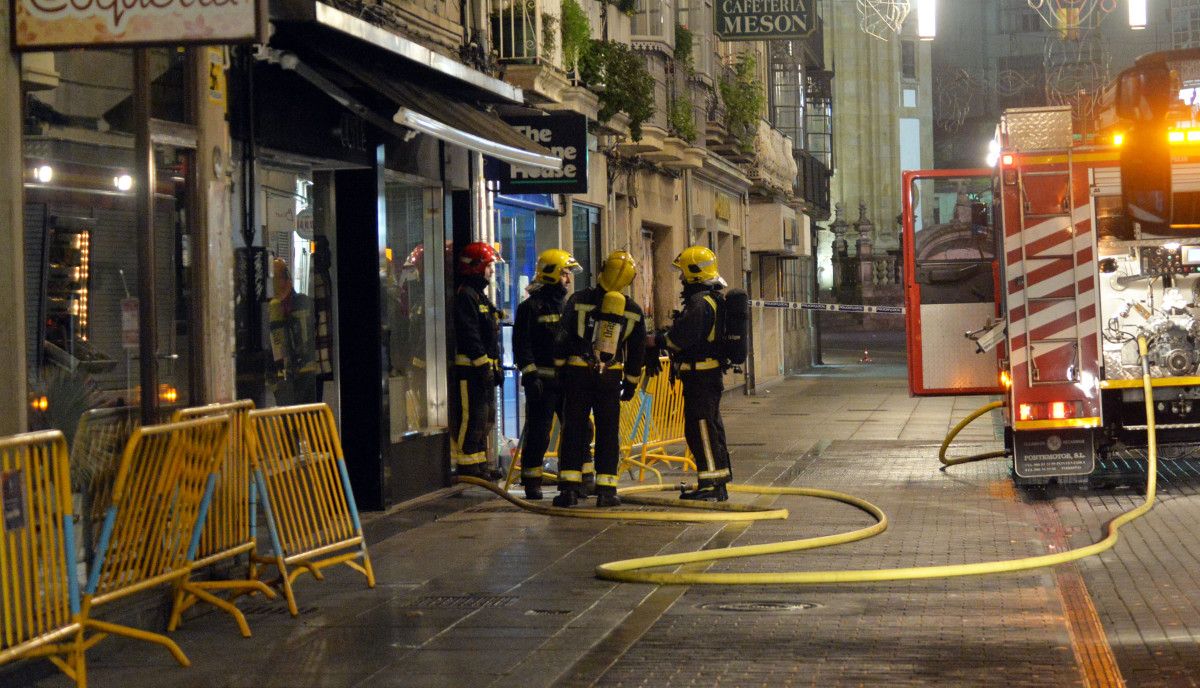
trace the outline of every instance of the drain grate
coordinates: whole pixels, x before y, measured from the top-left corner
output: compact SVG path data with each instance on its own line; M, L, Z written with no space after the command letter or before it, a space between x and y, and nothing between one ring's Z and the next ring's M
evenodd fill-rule
M746 601L744 602L718 603L706 603L698 605L698 608L708 611L743 613L795 613L815 609L822 606L816 603L806 602L760 601Z
M422 608L478 609L507 607L512 605L518 598L507 596L495 596L471 594L460 596L428 596L420 598L411 606Z
M572 610L558 609L530 609L525 612L524 615L529 616L543 616L566 615L573 613Z

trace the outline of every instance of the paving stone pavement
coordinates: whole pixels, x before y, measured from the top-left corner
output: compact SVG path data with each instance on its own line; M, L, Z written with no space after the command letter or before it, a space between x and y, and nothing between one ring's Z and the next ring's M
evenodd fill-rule
M191 669L180 669L162 649L113 637L88 653L92 686L253 687L521 686L1060 686L1121 685L1087 680L1079 638L1063 601L1062 580L1080 577L1126 685L1174 687L1200 684L1200 595L1192 573L1200 559L1200 533L1193 527L1200 504L1200 460L1186 458L1164 465L1161 503L1148 517L1128 528L1114 551L1057 570L972 578L845 586L661 587L611 584L592 577L594 566L617 558L800 538L862 527L870 518L847 505L790 496L774 500L792 511L790 520L737 524L683 524L553 519L522 512L474 489L389 514L369 514L367 528L379 584L371 591L349 570L331 570L322 584L303 577L297 586L302 615L293 620L280 604L258 599L242 600L255 637L243 640L225 615L198 608L174 637L194 661ZM913 399L907 395L902 364L882 351L874 364L830 367L724 403L738 482L803 485L852 492L883 507L893 525L881 536L837 548L713 564L711 571L831 570L965 562L1039 555L1068 540L1075 547L1100 537L1102 523L1140 500L1136 461L1111 467L1133 474L1089 487L1014 489L1005 461L987 461L938 471L937 444L952 424L988 399ZM70 684L38 663L0 672L0 686L65 686ZM998 424L980 420L964 431L953 451L962 454L998 448Z

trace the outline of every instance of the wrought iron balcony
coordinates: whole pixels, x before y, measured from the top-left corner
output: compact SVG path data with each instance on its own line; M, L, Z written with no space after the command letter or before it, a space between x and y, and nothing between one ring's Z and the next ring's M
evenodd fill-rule
M820 158L806 150L796 148L793 152L798 170L795 180L794 193L803 211L815 220L821 221L830 218L830 183L831 171Z

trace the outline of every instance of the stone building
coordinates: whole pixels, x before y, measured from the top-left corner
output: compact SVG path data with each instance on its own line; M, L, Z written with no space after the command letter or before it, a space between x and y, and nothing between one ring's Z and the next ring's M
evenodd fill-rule
M267 43L5 52L0 66L4 127L0 142L0 201L10 258L0 264L0 286L12 317L1 330L5 393L0 400L5 433L52 425L75 426L60 415L104 406L151 423L180 407L244 397L263 405L325 400L338 416L353 484L363 508L379 508L444 486L448 478L447 354L452 336L445 324L455 246L474 240L499 241L507 262L498 274L496 301L514 311L538 251L553 245L572 249L592 280L599 260L611 249L629 249L643 268L632 290L658 327L666 324L679 296L672 259L691 242L711 245L729 282L761 297L800 300L811 293L811 220L829 215L830 107L821 33L768 50L767 43L722 44L713 34L711 1L389 0L270 0ZM807 364L807 323L801 315L755 312L753 360L745 373L729 373L728 388L761 386ZM516 165L555 178L566 159L587 173L586 193L505 192L494 165ZM588 124L577 150L534 142L510 123L539 113L581 115ZM298 304L312 314L304 347L271 336L278 317ZM499 439L519 436L521 387L508 371ZM759 104L758 110L731 120L723 92ZM609 76L643 84L605 111L618 86ZM604 59L581 65L580 46L602 48ZM3 0L0 14L7 23L12 0Z
M933 167L933 91L930 44L917 39L914 12L897 32L882 41L860 31L860 14L854 3L828 3L827 8L827 52L838 73L833 82L833 147L836 153L831 190L832 202L844 204L851 222L857 217L860 204L865 204L867 217L873 222L873 253L878 256L894 255L899 246L900 176L903 170ZM830 261L832 233L822 233L818 255L821 289L832 289L833 269ZM885 278L894 282L894 272Z

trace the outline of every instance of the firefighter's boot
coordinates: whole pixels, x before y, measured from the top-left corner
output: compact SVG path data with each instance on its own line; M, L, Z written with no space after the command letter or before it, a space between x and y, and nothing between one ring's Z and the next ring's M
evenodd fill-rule
M543 500L542 483L541 478L526 478L522 481L524 488L525 496L527 500Z
M567 508L577 506L579 499L579 486L575 485L567 485L559 484L559 493L552 501L553 506L563 508Z
M703 485L694 490L686 491L682 491L680 497L682 500L723 502L728 500L728 493L725 484L707 485Z
M593 471L592 472L584 473L581 490L581 496L586 497L593 496L596 492L596 475Z
M462 465L457 467L456 472L458 476L471 477L487 481L493 481L500 480L506 476L503 472L484 463L478 463L474 464Z
M607 487L599 487L596 493L596 508L606 508L620 506L622 502L620 498L616 493L615 488Z

